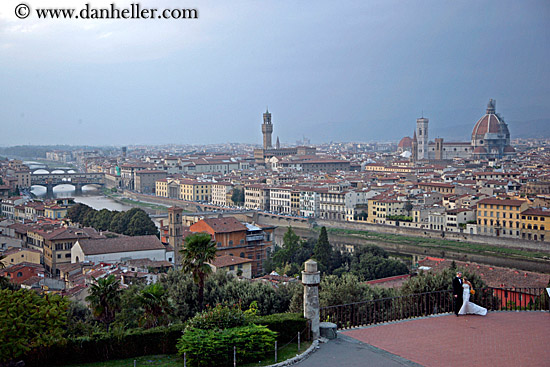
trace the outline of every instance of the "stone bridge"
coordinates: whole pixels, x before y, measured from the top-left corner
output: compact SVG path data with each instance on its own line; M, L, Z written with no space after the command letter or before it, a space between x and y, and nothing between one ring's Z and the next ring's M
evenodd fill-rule
M31 185L38 185L46 187L47 191L47 195L53 195L53 188L59 185L68 184L75 187L76 194L80 193L83 186L92 184L102 186L105 184L105 177L104 173L59 173L57 174L50 173L46 174L31 174Z

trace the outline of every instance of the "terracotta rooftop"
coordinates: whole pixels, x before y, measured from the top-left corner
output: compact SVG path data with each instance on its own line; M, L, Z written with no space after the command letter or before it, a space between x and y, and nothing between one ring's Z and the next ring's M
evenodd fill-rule
M505 288L543 288L547 286L550 278L550 274L545 274L512 269L467 262L455 261L457 267L463 268L480 276L483 281L490 287ZM427 257L427 258L419 261L419 266L431 267L430 271L438 272L451 267L452 261L438 258Z
M213 263L211 264L217 268L229 267L227 266L249 263L253 262L253 260L245 258L238 257L226 255L222 255L224 256L219 256L215 258L212 262Z
M96 239L85 239L77 241L85 255L93 255L109 253L140 251L153 250L164 250L165 247L155 235L149 235L145 236L122 237L118 238Z
M211 218L203 219L204 222L213 229L215 233L226 233L240 231L246 231L247 228L241 223L233 217L226 217L222 218Z
M525 203L529 203L529 201L519 200L510 199L506 199L486 198L488 199L483 199L478 202L478 206L481 204L499 205L516 206L520 206Z

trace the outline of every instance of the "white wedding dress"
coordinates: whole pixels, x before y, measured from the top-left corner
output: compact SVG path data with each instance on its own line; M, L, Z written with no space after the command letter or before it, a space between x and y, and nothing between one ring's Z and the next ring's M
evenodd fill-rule
M463 287L463 304L459 311L459 315L474 314L483 316L487 314L487 309L477 305L469 301L470 295L470 286L464 282Z

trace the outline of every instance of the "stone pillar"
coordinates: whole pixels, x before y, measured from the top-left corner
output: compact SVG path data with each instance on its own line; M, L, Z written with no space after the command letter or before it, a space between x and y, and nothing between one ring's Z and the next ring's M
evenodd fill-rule
M305 262L305 271L302 271L302 282L304 286L304 317L309 320L310 320L313 340L317 340L319 337L319 315L320 311L318 286L320 282L320 273L317 269L317 262L311 259Z
M46 192L46 198L53 198L54 196L53 187L55 186L51 183L47 183L46 186L47 191Z
M75 183L73 184L75 187L75 196L83 195L82 194L82 187L83 185L79 183Z

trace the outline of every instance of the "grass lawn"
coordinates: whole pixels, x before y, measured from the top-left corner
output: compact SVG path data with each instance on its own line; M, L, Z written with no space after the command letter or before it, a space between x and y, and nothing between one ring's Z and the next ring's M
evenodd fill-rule
M137 367L143 367L148 366L153 367L162 367L183 366L183 359L176 355L148 355L150 356L145 356L119 360L114 360L110 361L69 365L64 367L133 367L135 359ZM311 346L311 342L301 342L300 352L298 352L297 343L291 343L278 350L278 356L277 361L280 362L294 357L297 355L302 353ZM244 365L239 365L239 367L251 367L268 366L274 364L274 351L265 356L263 360L261 361Z
M437 239L421 237L415 237L391 234L378 233L369 231L351 230L332 228L327 228L327 232L331 233L362 237L373 241L374 242L378 241L390 243L400 243L442 250L459 251L469 253L485 253L497 256L512 258L543 258L549 254L535 251L526 251L518 249L502 247L485 244L480 244L467 242L463 242L441 239Z
M102 192L105 196L109 197L114 200L121 203L126 204L133 207L142 207L147 208L158 211L166 212L168 207L168 206L163 205L144 202L134 200L124 197L118 193L104 188Z
M281 362L294 357L302 353L311 346L311 341L301 342L300 351L298 353L297 343L291 343L278 350L277 357L277 363ZM241 367L252 367L267 366L275 364L274 355L274 350L273 352L265 356L265 359L261 361L240 366Z

